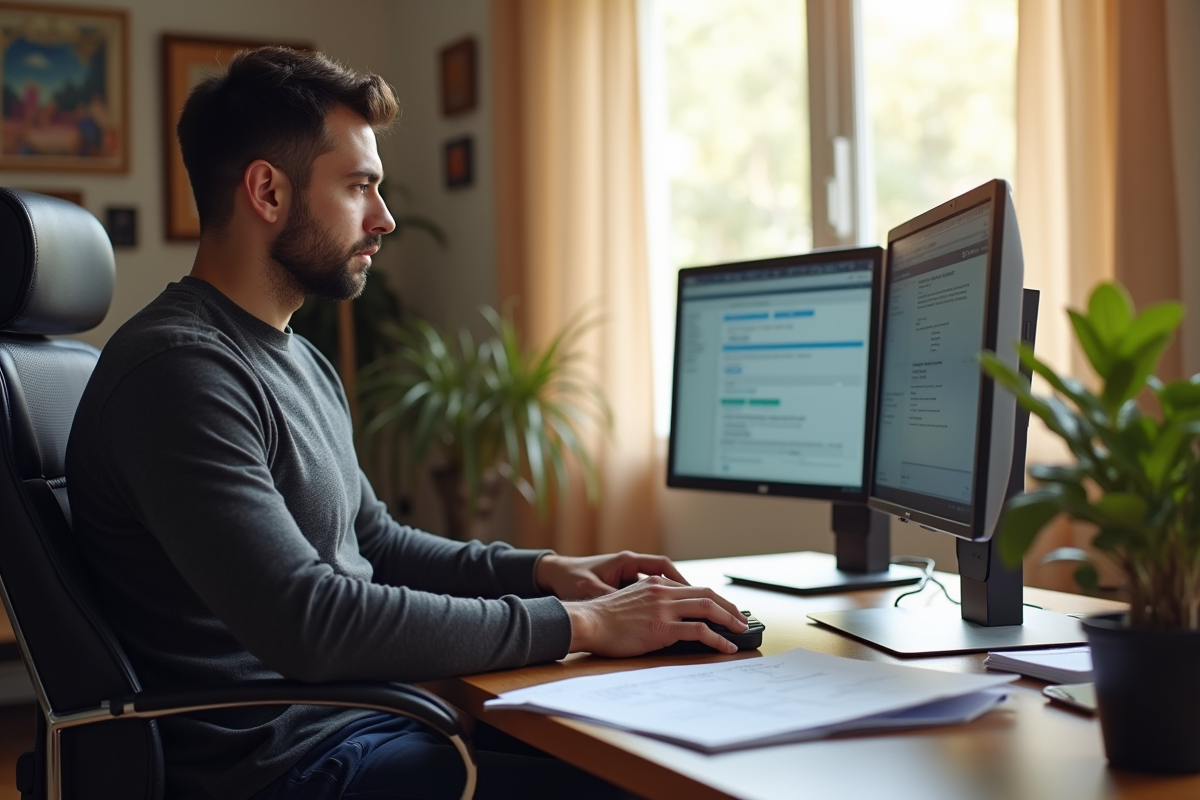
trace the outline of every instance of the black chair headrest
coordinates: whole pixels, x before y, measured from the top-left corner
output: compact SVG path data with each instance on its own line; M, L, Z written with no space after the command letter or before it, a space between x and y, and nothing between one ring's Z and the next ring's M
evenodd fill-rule
M86 210L68 201L25 191L0 188L0 331L24 334L67 334L90 330L103 320L111 302L115 278L115 262L110 240L98 220Z

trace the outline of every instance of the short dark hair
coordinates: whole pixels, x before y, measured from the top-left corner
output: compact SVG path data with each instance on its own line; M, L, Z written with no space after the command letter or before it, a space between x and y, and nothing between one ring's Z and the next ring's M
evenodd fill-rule
M314 160L332 147L324 121L333 110L342 105L362 116L376 130L386 127L398 116L399 104L392 88L375 74L360 74L317 52L271 46L235 53L224 75L208 77L191 91L184 106L176 130L199 214L201 231L223 228L232 216L234 194L247 166L256 159L264 159L282 170L299 190L307 188Z

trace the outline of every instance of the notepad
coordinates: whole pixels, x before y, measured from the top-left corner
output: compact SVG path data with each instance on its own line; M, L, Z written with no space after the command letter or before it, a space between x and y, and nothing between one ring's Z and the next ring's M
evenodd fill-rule
M509 692L485 703L487 709L519 709L583 720L648 735L707 753L818 738L832 734L968 722L1001 702L1004 694L993 691L1017 676L961 674L886 663L861 661L798 649L777 655L713 663L661 667L573 678Z
M1089 646L1067 648L995 652L990 652L984 662L988 669L1013 672L1057 684L1089 683L1092 679L1092 665Z

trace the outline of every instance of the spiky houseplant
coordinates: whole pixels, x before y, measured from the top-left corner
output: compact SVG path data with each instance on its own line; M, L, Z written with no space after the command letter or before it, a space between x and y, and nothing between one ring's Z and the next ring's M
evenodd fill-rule
M1030 473L1041 486L1008 501L998 531L1001 554L1010 564L1017 564L1043 528L1061 513L1095 526L1093 548L1116 563L1123 574L1130 603L1128 627L1198 630L1200 621L1200 376L1164 383L1153 375L1184 314L1180 304L1162 302L1136 313L1127 291L1116 283L1104 283L1092 292L1086 313L1069 312L1075 336L1099 380L1097 392L1069 377L1060 375L1038 359L1027 345L1018 345L1020 362L1044 378L1055 391L1050 397L1035 396L1020 376L990 353L981 355L983 369L1069 446L1074 464L1031 467ZM1091 564L1076 571L1081 584L1095 585L1096 574ZM1138 397L1154 401L1143 410Z
M443 495L450 535L462 539L465 525L475 514L493 473L505 478L545 516L553 494L568 489L568 463L573 460L580 466L589 499L594 501L599 491L596 463L586 442L588 428L610 429L612 416L600 389L583 372L576 347L579 338L596 320L576 315L542 350L522 347L512 318L484 305L480 310L492 329L490 336L478 344L465 328L448 338L424 320L386 329L395 347L363 369L361 380L364 421L361 433L369 450L386 442L395 454L407 450L414 474L436 453L440 454L439 489Z

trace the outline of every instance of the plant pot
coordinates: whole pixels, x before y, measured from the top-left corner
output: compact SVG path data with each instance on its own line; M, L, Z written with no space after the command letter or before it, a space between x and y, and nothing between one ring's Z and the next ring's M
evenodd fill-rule
M1200 773L1200 631L1127 628L1124 613L1086 618L1082 623L1091 648L1094 678L1105 749L1111 767L1146 773L1177 774Z

